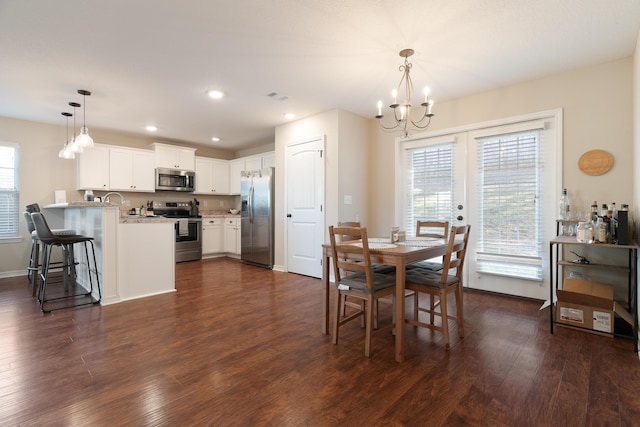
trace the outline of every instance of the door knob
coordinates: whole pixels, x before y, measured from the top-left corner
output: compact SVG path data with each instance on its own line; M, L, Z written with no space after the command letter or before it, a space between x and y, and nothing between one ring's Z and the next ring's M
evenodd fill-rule
M461 204L457 205L457 209L460 210L464 209L463 208L463 206L464 205Z
M465 218L461 215L460 215L455 218L459 221L461 221Z

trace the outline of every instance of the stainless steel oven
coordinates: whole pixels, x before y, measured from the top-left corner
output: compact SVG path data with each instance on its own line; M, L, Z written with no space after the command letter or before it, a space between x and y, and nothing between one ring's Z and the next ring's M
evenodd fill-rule
M175 246L176 252L175 257L177 262L200 260L202 257L202 241L201 236L202 222L201 218L180 218L176 220L175 231L176 241Z
M170 218L175 218L175 258L176 262L200 260L202 257L202 218L198 216L192 216L192 202L164 202L160 203L154 203L154 214Z

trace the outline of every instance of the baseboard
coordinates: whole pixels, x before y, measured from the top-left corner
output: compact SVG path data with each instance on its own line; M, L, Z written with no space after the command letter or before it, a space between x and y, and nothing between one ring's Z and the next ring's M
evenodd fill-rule
M27 275L27 271L25 270L18 270L20 271L0 272L0 278L7 278L14 277L25 276Z

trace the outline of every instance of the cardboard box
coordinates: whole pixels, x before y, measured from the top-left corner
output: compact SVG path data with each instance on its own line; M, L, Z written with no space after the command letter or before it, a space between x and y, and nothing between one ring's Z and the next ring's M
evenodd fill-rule
M613 336L614 328L614 310L613 289L612 285L575 278L566 278L562 289L557 290L556 322L562 325L578 327L590 332Z

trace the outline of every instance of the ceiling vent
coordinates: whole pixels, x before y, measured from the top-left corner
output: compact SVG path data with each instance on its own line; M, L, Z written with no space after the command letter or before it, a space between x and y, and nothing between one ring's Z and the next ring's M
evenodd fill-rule
M272 93L268 93L267 96L274 100L279 101L284 101L288 99L289 98L285 95L280 94L276 92L270 92Z

